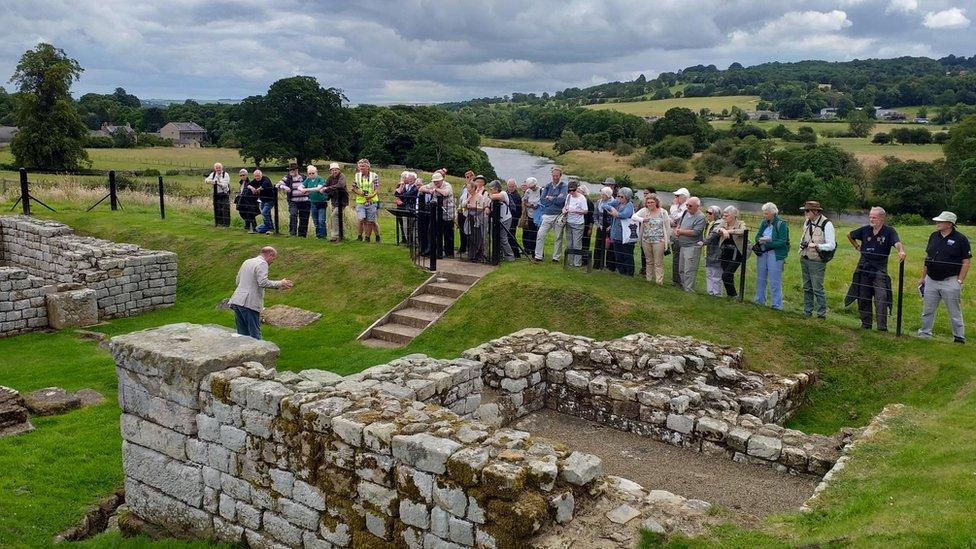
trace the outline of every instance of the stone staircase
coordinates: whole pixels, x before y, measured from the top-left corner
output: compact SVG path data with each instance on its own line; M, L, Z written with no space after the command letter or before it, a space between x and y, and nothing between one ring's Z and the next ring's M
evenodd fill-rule
M461 296L484 276L494 270L494 266L468 263L451 260L438 260L438 271L413 292L408 298L399 304L363 332L358 339L367 346L395 348L405 346L443 315Z

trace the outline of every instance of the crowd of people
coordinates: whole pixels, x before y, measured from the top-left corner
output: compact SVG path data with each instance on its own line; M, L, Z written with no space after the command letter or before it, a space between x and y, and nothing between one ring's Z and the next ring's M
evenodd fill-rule
M420 254L479 261L487 260L490 240L490 215L493 204L498 202L501 238L495 243L503 260L512 261L524 256L537 263L545 261L549 233L553 234L552 262L566 261L570 266L609 270L630 277L638 273L651 283L665 284L665 256L671 255L672 285L694 293L703 257L707 294L714 296L738 297L736 274L751 253L756 259L755 303L783 309L783 269L792 249L789 225L772 201L763 205L760 224L747 243L749 230L736 207L703 206L686 188L677 189L667 210L654 187L635 191L608 178L593 201L586 186L555 167L547 184L540 186L537 179L491 181L468 170L458 195L446 178L446 168L434 172L426 184L414 171L403 171L393 191L395 209L412 215L397 216L397 235L418 248ZM289 208L289 235L305 238L310 216L318 238L339 240L342 208L348 205L350 191L355 197L357 240L381 242L377 216L380 205L380 179L366 159L359 160L350 190L338 164L332 162L328 179L322 179L310 164L302 177L296 164L289 165L288 174L275 185L260 170L240 171L240 190L234 201L248 232L269 233L275 229L271 211L279 191L283 192ZM848 233L847 239L860 256L844 301L845 306L857 302L862 328L886 331L894 300L888 266L892 249L902 263L907 254L895 228L887 223L884 208L871 208L867 224ZM969 240L956 229L956 215L947 211L934 218L937 230L930 235L918 289L924 301L920 337L930 337L938 304L945 302L956 343L966 341L961 305L961 289L969 270L972 255ZM825 318L828 310L824 283L828 264L838 248L835 228L818 201L806 201L801 209L804 215L797 251L801 269L804 315ZM229 177L219 163L205 181L213 186L215 219L219 225L229 225ZM437 234L430 232L431 212L441 212ZM327 223L330 204L332 224ZM439 209L428 208L436 200ZM459 243L455 250L455 226ZM521 244L515 236L521 228ZM640 251L640 270L635 259Z

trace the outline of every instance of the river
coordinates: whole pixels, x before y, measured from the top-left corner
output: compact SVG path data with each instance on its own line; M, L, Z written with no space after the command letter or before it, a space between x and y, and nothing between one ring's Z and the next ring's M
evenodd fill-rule
M526 177L536 177L542 186L551 180L550 171L557 164L552 160L545 157L533 155L523 150L493 147L480 147L486 154L499 178L503 180L513 178L521 183ZM762 203L710 197L700 197L704 206L717 205L723 208L730 205L744 212L757 213L761 212ZM830 217L838 221L853 224L866 223L867 214L845 214L831 213ZM658 194L661 198L664 205L669 206L672 200L674 189L658 188ZM581 180L586 185L592 195L598 192L602 182L592 183ZM801 212L783 212L789 215L799 215Z

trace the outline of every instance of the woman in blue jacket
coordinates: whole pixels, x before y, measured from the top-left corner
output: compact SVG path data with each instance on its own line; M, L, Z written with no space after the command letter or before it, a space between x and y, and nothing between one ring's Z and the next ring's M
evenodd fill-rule
M754 249L758 255L757 264L757 280L755 302L761 305L766 305L767 281L770 291L770 301L773 309L782 310L783 306L782 287L783 268L789 249L789 235L787 222L778 216L778 207L769 201L761 207L764 218L756 234Z
M610 201L604 201L602 207L613 219L610 232L617 272L625 276L633 276L635 271L634 254L635 240L624 244L625 239L623 234L624 226L634 214L634 208L631 202L633 191L625 187L618 190L617 198Z

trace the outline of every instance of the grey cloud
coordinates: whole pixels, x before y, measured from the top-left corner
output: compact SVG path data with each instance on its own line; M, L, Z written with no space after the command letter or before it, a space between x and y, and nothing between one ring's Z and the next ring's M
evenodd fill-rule
M539 92L658 73L700 63L723 67L735 60L744 64L810 58L842 59L909 54L974 54L972 29L928 29L923 24L924 14L958 7L950 0L924 0L916 10L892 10L889 0L657 0L514 0L445 2L437 0L363 0L359 2L285 0L280 2L183 0L168 2L124 0L7 0L0 21L9 34L0 44L0 74L10 75L21 53L41 40L51 41L79 60L87 71L75 90L106 92L119 85L142 97L239 98L264 91L276 79L297 74L315 75L323 85L343 88L353 102L438 101L504 94L514 91Z

